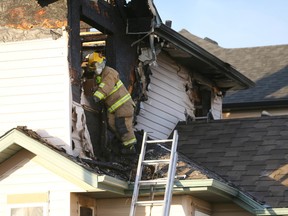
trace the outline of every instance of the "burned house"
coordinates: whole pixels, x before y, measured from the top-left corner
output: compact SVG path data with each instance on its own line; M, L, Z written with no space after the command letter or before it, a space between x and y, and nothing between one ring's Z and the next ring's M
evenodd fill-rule
M137 106L135 129L149 131L152 138L163 138L168 137L178 121L198 117L206 117L208 113L212 113L213 118L220 119L221 115L222 94L228 90L247 88L254 84L228 64L221 61L198 46L181 36L163 23L152 1L131 1L127 4L123 1L81 1L77 2L55 1L50 2L42 1L30 1L2 1L1 6L3 12L1 16L1 69L2 103L1 134L18 125L25 125L37 131L44 137L61 146L76 157L83 151L101 155L100 148L102 143L107 143L107 138L104 131L98 128L105 128L100 114L92 110L83 91L81 65L87 53L95 51L101 52L106 56L108 65L119 71L121 79L130 92ZM75 132L71 134L71 126Z
M0 131L3 135L0 140L0 213L11 215L14 212L28 210L39 211L41 215L78 215L128 215L131 196L131 161L126 162L118 153L117 145L113 145L113 134L106 128L105 113L94 108L90 102L91 96L85 92L89 79L83 76L82 64L89 53L97 50L107 57L107 64L118 71L121 79L129 91L136 105L135 120L135 132L147 131L152 139L163 139L169 137L179 121L196 121L200 119L222 119L222 99L227 91L245 89L255 85L252 81L244 76L229 64L221 60L181 35L162 22L157 10L151 0L114 1L64 0L47 1L43 0L15 0L0 2L1 17L0 26L1 35L0 50L0 89ZM265 210L265 206L241 190L210 171L182 157L180 170L188 176L176 184L170 214L192 215L255 215L256 210ZM151 209L142 208L140 215L148 215ZM155 216L160 212L156 206L152 211ZM119 156L123 163L113 163ZM163 188L158 188L159 196L163 195ZM146 190L141 192L144 196L148 194Z

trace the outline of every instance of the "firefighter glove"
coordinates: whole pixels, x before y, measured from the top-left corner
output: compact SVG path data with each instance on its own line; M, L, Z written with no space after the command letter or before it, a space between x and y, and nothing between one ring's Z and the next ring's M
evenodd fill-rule
M100 101L100 99L98 97L94 96L93 95L93 99L95 103L99 103Z

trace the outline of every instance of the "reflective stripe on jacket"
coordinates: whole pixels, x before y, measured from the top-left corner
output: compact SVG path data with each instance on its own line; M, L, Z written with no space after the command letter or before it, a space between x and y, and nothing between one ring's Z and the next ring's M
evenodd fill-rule
M126 102L130 100L133 102L131 96L122 82L119 78L119 75L117 71L112 68L106 66L103 71L101 75L101 83L99 83L97 91L93 94L101 100L104 100L106 105L109 112L113 113L118 108Z

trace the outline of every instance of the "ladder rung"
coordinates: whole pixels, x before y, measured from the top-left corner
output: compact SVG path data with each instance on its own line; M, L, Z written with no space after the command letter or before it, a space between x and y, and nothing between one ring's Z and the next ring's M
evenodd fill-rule
M167 139L165 140L147 140L146 143L162 143L169 142L173 142L173 139Z
M164 163L168 164L170 161L170 159L164 159L160 160L144 160L142 163L145 165L154 165L162 163Z
M165 203L164 200L154 200L152 201L137 201L136 204L138 206L142 206L157 205L163 205Z
M167 179L154 179L152 180L143 180L139 181L139 185L160 185L167 184Z
M147 132L144 131L142 144L141 151L138 162L137 171L134 184L134 190L131 202L130 212L129 216L135 216L136 206L149 206L158 205L163 206L163 211L162 215L169 215L169 213L173 191L174 183L175 179L176 167L178 156L177 151L178 135L177 130L174 131L173 139L159 140L147 140ZM167 150L171 153L170 159L151 160L145 160L145 157L147 144L151 143L154 144L166 143L171 141L171 150L165 148L167 147L161 146L161 147ZM148 180L141 180L143 172L144 165L157 165L161 163L168 164L168 172L167 178L156 179ZM164 199L162 200L147 200L137 201L139 196L139 191L141 186L149 186L153 189L154 185L157 189L157 185L161 185L165 188ZM153 198L157 190L150 190ZM143 191L148 187L143 187Z

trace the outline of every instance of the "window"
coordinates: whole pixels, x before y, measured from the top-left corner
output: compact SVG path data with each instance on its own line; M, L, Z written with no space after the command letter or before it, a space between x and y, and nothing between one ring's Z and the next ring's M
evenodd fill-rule
M23 204L13 205L9 205L9 213L6 215L13 216L46 216L47 210L46 206L45 204L37 203L39 204L35 203L33 205L29 204Z
M32 194L11 194L7 195L7 202L8 206L7 211L7 216L47 216L48 209L48 205L49 197L48 193L36 193Z
M93 209L92 208L80 206L80 216L93 216Z

